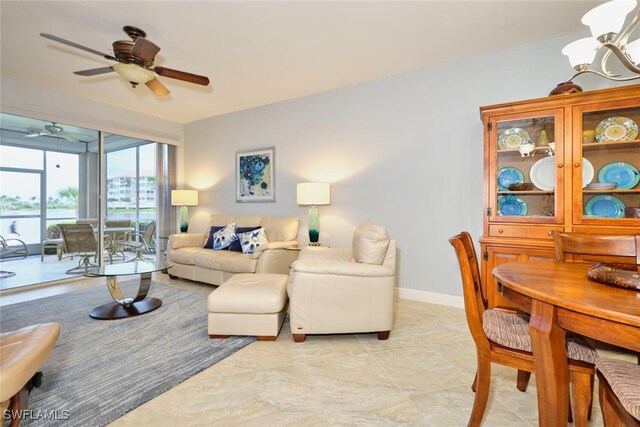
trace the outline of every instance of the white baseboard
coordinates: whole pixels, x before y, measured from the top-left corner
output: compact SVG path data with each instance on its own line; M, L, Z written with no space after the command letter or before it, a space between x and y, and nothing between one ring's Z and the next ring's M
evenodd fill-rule
M460 308L464 308L464 299L460 296L454 296L423 291L401 288L396 288L396 295L401 299L413 300L417 301L430 303Z

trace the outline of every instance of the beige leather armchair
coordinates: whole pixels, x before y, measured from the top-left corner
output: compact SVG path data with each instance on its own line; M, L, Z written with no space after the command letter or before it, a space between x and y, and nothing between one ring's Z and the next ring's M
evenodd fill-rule
M29 395L34 387L39 387L42 380L42 374L37 371L45 361L56 343L60 332L60 325L56 323L43 323L0 334L0 395L0 409L4 415L5 410L10 410L8 418L12 420L10 426L17 426L20 422L23 412L28 407Z
M290 304L290 326L295 342L303 342L308 334L360 333L377 332L380 340L386 340L393 326L393 314L396 273L396 242L390 238L385 228L370 221L366 221L358 226L354 234L352 248L305 247L301 251L297 261L292 264L288 289Z

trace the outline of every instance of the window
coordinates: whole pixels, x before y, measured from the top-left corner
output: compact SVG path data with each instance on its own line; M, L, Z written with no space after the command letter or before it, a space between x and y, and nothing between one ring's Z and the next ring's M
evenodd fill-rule
M130 219L137 230L143 230L149 222L156 220L156 194L157 190L156 181L156 144L148 141L131 140L124 142L124 138L109 135L106 139L106 191L107 195L106 212L106 219ZM111 149L112 146L124 146L129 148Z

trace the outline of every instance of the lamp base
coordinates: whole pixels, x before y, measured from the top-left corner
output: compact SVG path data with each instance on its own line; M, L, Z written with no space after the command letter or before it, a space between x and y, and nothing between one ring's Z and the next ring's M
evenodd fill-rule
M310 206L308 212L308 228L309 238L310 244L319 242L319 210L317 206Z
M180 231L184 233L188 232L188 207L184 205L180 207Z

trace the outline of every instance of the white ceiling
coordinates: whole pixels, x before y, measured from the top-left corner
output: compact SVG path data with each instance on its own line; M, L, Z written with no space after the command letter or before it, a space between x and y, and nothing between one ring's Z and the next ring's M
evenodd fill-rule
M228 1L10 1L0 0L0 76L182 123L303 96L437 65L461 58L581 31L580 17L588 10L601 2L583 1ZM109 54L112 41L128 38L121 28L125 25L137 26L147 32L147 38L162 48L155 64L210 77L212 85L205 87L160 77L172 94L158 98L142 85L135 89L114 73L90 77L74 76L73 71L112 65L107 59L39 37L40 32L50 33Z

